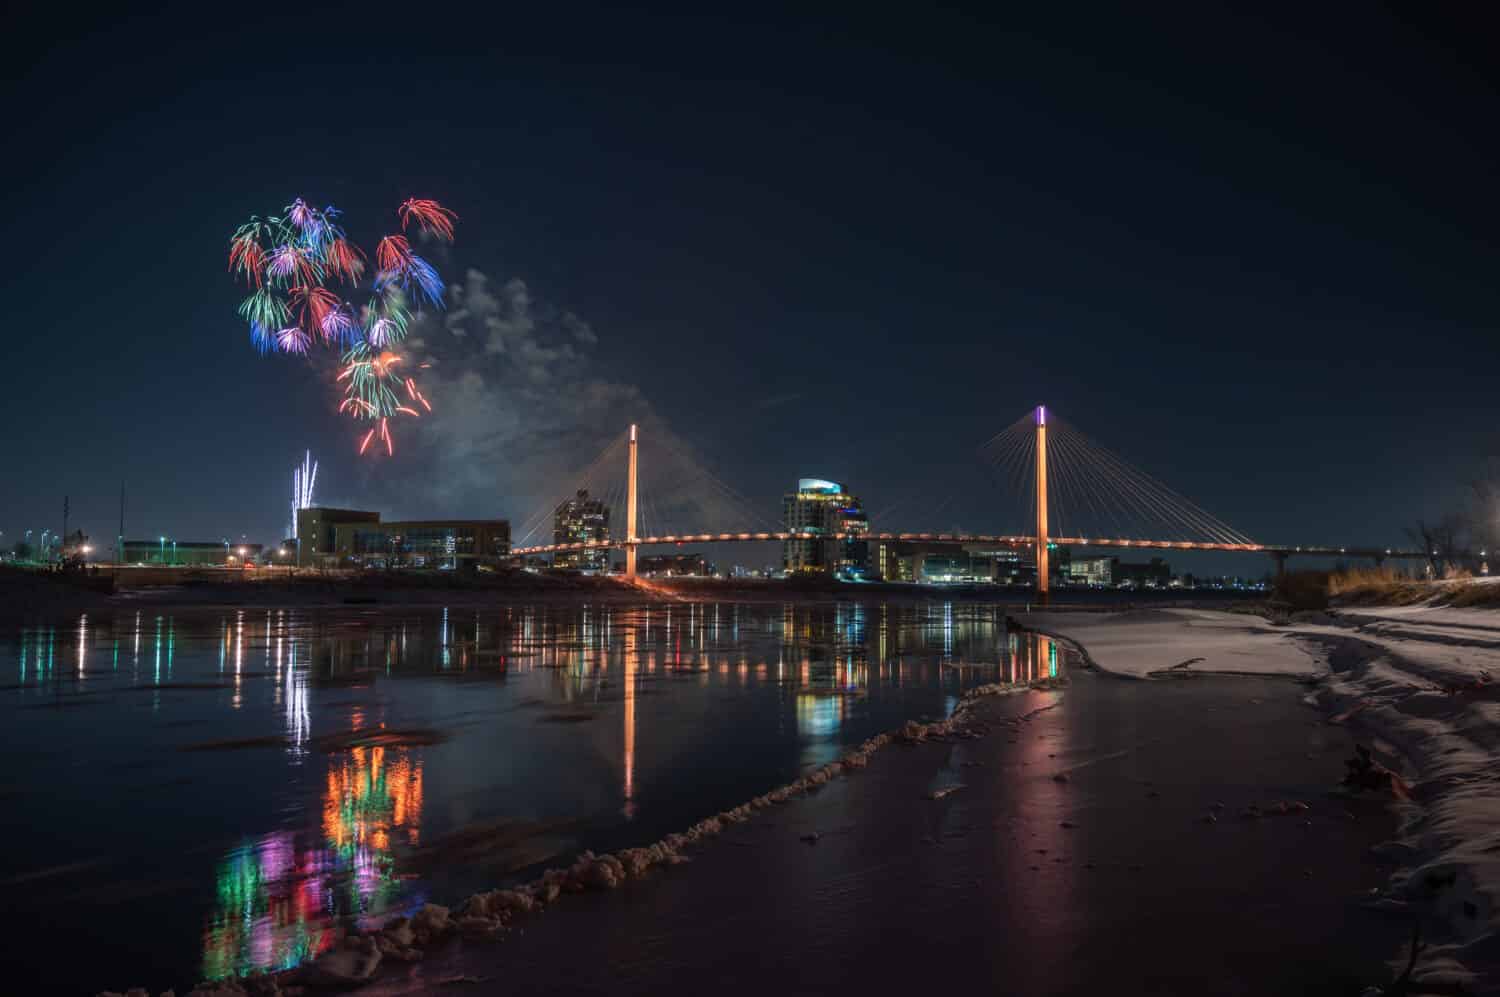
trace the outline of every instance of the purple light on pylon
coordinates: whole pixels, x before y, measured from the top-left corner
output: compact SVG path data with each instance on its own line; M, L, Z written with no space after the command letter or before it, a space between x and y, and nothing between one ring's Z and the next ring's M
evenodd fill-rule
M1036 410L1036 424L1040 426L1046 426L1045 405L1039 405Z

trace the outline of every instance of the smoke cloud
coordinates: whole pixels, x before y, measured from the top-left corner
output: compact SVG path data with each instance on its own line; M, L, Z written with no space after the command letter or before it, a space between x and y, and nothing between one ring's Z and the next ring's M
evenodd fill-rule
M428 310L414 318L405 349L413 371L434 409L417 420L401 420L397 460L383 462L366 485L392 517L508 517L519 525L632 422L656 423L655 414L637 386L592 371L590 358L599 336L582 317L538 301L525 281L515 277L498 283L472 267L447 289L447 311Z

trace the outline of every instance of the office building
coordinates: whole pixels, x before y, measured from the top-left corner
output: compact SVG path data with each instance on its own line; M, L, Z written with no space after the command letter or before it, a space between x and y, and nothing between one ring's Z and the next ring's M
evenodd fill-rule
M600 499L590 498L587 489L577 492L575 497L567 500L557 506L554 516L553 543L560 544L610 540L610 507ZM554 566L601 572L609 571L610 550L604 549L558 552L554 557Z
M1115 559L1113 570L1115 584L1121 587L1148 588L1168 588L1171 583L1171 570L1169 564L1160 557L1153 557L1147 562L1125 562Z
M1034 583L1035 565L1028 552L1015 548L980 545L909 541L870 541L870 577L877 577L884 581L927 584L998 584L1021 585Z
M788 575L822 573L847 578L863 577L866 573L869 557L868 541L869 521L858 498L848 493L839 483L815 478L801 478L796 492L785 494L783 501L783 526L786 531L799 534L799 538L784 541L783 568Z
M312 507L298 511L297 562L302 567L364 567L451 570L495 565L509 558L510 530L508 520L431 520L382 522L377 512Z
M1064 577L1066 584L1091 587L1108 587L1114 584L1114 567L1118 559L1113 557L1089 557L1072 559L1067 562Z

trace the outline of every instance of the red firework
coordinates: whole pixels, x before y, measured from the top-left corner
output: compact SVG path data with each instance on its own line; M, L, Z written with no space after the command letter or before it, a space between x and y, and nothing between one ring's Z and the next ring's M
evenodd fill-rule
M399 234L382 238L377 247L376 258L379 269L386 274L403 272L410 263L412 256L410 246L407 239Z
M329 271L336 275L342 275L351 284L357 283L365 268L365 255L358 247L342 238L335 238L330 243L325 253L326 265Z
M451 243L454 239L453 223L458 217L454 212L443 207L434 200L412 198L403 203L399 210L403 231L407 229L410 222L415 221L421 230Z
M265 253L252 236L232 240L228 266L231 271L238 269L245 274L248 283L258 288L262 286L263 280L262 274L265 264Z
M341 303L338 296L326 288L318 286L298 286L290 289L289 295L292 308L299 315L301 327L315 331L326 339L332 338L329 334L329 327L324 324L329 316L339 308Z

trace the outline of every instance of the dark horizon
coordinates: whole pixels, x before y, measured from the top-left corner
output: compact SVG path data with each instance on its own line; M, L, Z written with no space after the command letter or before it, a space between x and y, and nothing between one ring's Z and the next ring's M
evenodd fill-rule
M120 481L126 482L128 535L275 542L285 521L293 467L308 448L321 463L317 501L407 518L531 516L536 500L635 419L667 429L772 517L780 494L805 475L847 482L873 511L920 489L983 474L973 450L1038 402L1058 410L1095 440L1255 539L1270 543L1405 543L1404 526L1458 508L1493 448L1495 79L1470 14L1361 9L1301 11L1295 19L1201 10L995 22L979 17L629 16L602 10L561 25L536 14L393 36L390 24L168 13L65 26L30 12L12 37L13 177L3 190L17 366L0 408L10 433L0 544L62 525L62 496L71 497L71 527L112 539ZM329 365L253 351L223 256L235 225L300 197L344 209L352 232L369 243L407 196L435 197L460 214L457 243L438 260L450 287L449 310L420 321L436 409L391 460L363 461L328 389ZM986 501L969 486L939 516L985 530Z

